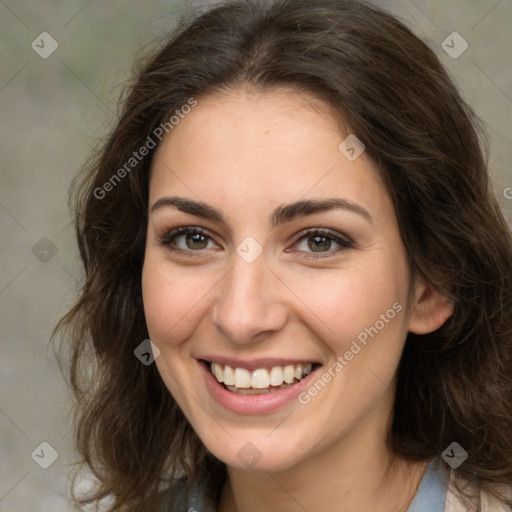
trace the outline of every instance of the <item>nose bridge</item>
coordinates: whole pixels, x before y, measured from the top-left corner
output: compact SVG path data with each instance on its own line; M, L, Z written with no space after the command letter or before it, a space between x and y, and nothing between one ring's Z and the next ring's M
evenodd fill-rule
M213 318L216 325L230 341L237 343L248 343L252 341L262 332L281 330L286 320L286 311L272 280L277 279L267 266L263 254L250 263L245 260L237 254L234 258L233 265L231 270L219 289L214 305Z

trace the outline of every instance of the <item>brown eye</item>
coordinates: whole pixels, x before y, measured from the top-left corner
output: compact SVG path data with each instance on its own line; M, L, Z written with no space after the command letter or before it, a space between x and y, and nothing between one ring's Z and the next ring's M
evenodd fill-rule
M322 252L330 249L331 245L331 240L327 237L319 235L315 236L311 236L307 238L308 242L308 247L314 252Z
M311 259L331 256L340 252L354 247L352 242L333 232L320 230L319 229L307 232L299 238L295 245L295 250L302 253L302 257Z
M185 244L188 249L205 249L208 244L208 237L200 233L193 234L185 234ZM175 237L178 238L180 237Z
M189 252L198 252L204 249L210 249L218 246L215 244L210 236L200 228L190 227L180 227L172 231L161 236L159 240L161 245L167 246L171 250Z

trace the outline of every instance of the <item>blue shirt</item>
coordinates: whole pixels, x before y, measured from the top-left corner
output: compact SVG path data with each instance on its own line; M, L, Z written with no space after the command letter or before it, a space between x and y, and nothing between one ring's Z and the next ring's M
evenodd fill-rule
M437 461L433 460L428 465L414 497L407 512L444 512L449 475L447 470ZM177 484L170 492L176 499L176 506L172 509L169 508L169 495L163 504L163 508L158 509L161 512L217 512L207 505L204 500L204 489L198 487L194 493L187 498L186 489L184 485Z
M407 512L443 512L445 508L445 503L447 491L449 475L447 470L441 466L438 461L434 460L429 463L415 495Z

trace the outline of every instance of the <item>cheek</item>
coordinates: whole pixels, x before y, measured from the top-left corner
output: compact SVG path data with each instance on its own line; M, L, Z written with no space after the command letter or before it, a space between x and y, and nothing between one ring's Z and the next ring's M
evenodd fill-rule
M394 333L394 338L401 339L403 316L397 310L404 311L408 285L406 274L396 261L395 269L385 268L381 260L372 262L368 260L362 264L355 265L320 275L306 276L302 279L295 276L293 290L306 306L313 325L319 325L318 337L325 341L336 354L345 353L352 341L360 335L360 340L364 341L367 328L375 335L375 324L381 338L381 333Z
M200 315L206 304L208 293L216 281L204 275L196 275L186 270L173 268L167 261L160 261L156 258L149 256L145 261L142 274L142 292L146 321L150 337L160 347L179 344L192 334Z
M318 325L314 333L328 349L328 359L322 372L300 398L302 404L310 403L319 417L330 417L329 439L337 436L340 428L346 428L374 410L387 396L399 362L407 331L406 311L407 283L400 276L402 271L383 273L379 266L366 265L357 269L353 267L344 276L342 272L334 273L328 281L320 283L304 282L304 291L309 290L307 305L311 311L317 313L319 319L310 314L310 325ZM323 430L319 435L326 435Z

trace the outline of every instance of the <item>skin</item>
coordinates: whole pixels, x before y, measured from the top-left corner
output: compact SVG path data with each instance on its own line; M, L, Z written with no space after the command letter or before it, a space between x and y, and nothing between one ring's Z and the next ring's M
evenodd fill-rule
M329 510L351 512L364 510L395 511L407 509L427 464L402 461L388 452L385 442L393 404L397 368L408 330L420 334L438 329L453 312L452 305L431 286L417 279L411 284L406 255L391 202L365 152L352 163L337 148L350 131L319 99L295 91L280 89L263 92L240 90L198 98L198 104L163 140L155 155L150 183L148 231L142 282L144 306L150 337L162 352L155 362L163 381L208 449L229 467L218 511L280 511ZM306 406L295 401L276 411L261 415L239 415L225 409L210 397L195 359L209 353L241 358L274 357L319 361L328 369L366 327L371 327L396 302L404 307ZM343 209L316 213L273 227L268 218L272 209L301 199L342 198L365 208L373 220ZM151 212L152 205L163 196L178 196L207 203L221 211L227 224L198 217L169 206ZM299 234L306 228L330 229L352 240L354 246L338 251L336 242L326 243L319 259L305 259L318 253ZM199 249L183 235L173 242L185 252L173 252L158 239L177 226L200 226L212 237ZM249 235L260 244L264 252L250 264L240 257L235 249ZM247 442L254 444L262 455L257 464L249 469L236 455Z

